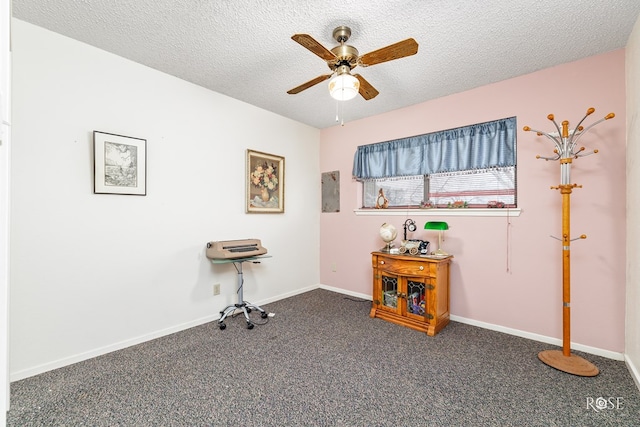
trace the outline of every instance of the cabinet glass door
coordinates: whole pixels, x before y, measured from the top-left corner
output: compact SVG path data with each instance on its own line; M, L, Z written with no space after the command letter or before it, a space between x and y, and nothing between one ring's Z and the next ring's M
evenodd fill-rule
M406 309L408 315L415 315L424 318L426 310L425 295L426 297L426 287L423 279L407 279L407 305Z
M383 306L396 310L398 306L398 277L389 275L382 273L381 278L382 300Z

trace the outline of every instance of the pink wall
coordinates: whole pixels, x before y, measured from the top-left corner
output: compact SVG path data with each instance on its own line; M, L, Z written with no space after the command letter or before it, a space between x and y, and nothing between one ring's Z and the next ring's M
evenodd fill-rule
M352 210L360 206L358 183L351 180L353 155L357 146L508 117L516 116L518 129L518 204L523 214L511 219L490 217L429 217L408 215L421 226L428 220L446 220L452 228L446 234L445 248L454 255L451 276L451 315L554 338L562 338L561 290L562 286L562 245L548 236L561 234L561 194L549 188L560 183L560 163L537 160L535 155L552 156L553 146L549 140L521 130L524 125L553 132L553 124L545 118L552 112L558 121L567 120L575 126L590 106L597 112L584 123L589 124L613 111L617 118L600 124L582 137L579 145L599 150L598 154L578 159L573 162L571 182L584 186L574 190L571 199L571 237L587 234L588 239L575 241L571 246L571 341L579 344L616 352L624 352L625 240L625 105L624 50L618 50L380 115L321 131L321 172L340 170L341 212L321 214L321 284L371 296L371 268L370 253L384 245L377 233L382 222L392 222L400 232L406 216L356 216ZM420 227L413 238L436 239ZM368 102L385 102L382 97Z

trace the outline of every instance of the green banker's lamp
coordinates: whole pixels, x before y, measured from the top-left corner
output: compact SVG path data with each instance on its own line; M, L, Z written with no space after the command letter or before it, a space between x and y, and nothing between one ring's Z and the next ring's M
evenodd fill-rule
M429 230L438 230L438 245L437 249L434 253L434 255L443 256L448 256L449 254L442 250L442 242L443 232L449 229L447 222L435 221L430 221L425 224L424 229Z

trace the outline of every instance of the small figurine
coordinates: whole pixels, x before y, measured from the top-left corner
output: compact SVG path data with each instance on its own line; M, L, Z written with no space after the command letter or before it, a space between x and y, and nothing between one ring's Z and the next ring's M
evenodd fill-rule
M376 204L375 208L378 209L386 209L388 206L388 200L385 196L382 187L381 189L380 187L378 196L376 200Z

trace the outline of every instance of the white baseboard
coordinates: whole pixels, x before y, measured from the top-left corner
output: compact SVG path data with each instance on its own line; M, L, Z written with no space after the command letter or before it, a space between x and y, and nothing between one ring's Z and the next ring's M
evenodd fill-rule
M318 285L312 285L307 287L298 289L282 294L277 295L266 299L261 300L257 302L251 302L260 306L268 304L274 302L300 294L305 293L318 288Z
M13 382L76 363L119 350L164 336L207 323L218 319L221 315L217 313L214 315L208 316L168 328L167 328L126 340L61 359L56 360L48 363L39 365L23 370L10 373L10 381Z
M99 356L171 334L207 323L218 320L220 313L215 314L147 334L58 360L19 371L10 373L10 381L13 382ZM561 346L562 342L560 339L544 336L488 323L451 315L451 320L471 325L554 345ZM373 296L350 291L339 288L319 284L310 286L254 302L257 305L264 305L310 291L319 288L371 301ZM640 390L640 374L638 370L624 354L596 348L579 344L572 343L572 349L616 360L625 361Z
M320 284L318 287L319 288L350 296L371 301L372 300L372 296L371 295L363 294L346 290L329 286Z
M630 373L633 378L638 389L639 391L640 389L640 370L634 364L629 357L625 355L625 360L628 370L629 368Z
M466 318L459 316L451 315L450 320L479 327L529 339L553 345L562 346L562 340L550 337L488 323ZM619 353L588 346L576 343L571 343L571 348L575 350L604 357L615 360L624 361L625 357L623 353ZM372 296L353 292L338 288L322 285L317 287L324 289L369 300L372 300Z
M168 335L207 323L218 320L221 314L217 311L215 314L184 323L150 333L109 345L43 364L19 371L10 373L10 382L13 382L76 363L96 357ZM260 301L251 302L257 305L263 305L313 290L318 288L318 285L311 286L265 299Z
M504 333L525 338L536 341L558 346L562 347L562 340L557 338L550 337L528 332L502 326L488 323L453 315L449 318L454 321ZM571 342L571 349L616 360L624 361L624 354Z

